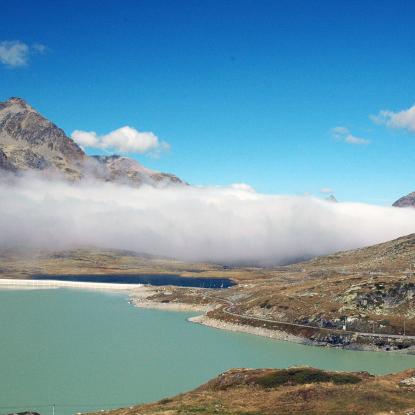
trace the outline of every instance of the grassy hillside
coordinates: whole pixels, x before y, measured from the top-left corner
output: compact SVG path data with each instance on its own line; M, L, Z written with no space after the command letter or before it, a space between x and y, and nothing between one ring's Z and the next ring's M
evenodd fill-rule
M308 414L312 415L333 414L412 414L415 409L415 370L409 370L398 374L383 376L371 376L366 373L350 373L328 372L310 368L293 368L289 369L235 369L228 371L193 391L171 398L167 398L155 403L107 412L112 415L175 415L196 414L263 415Z

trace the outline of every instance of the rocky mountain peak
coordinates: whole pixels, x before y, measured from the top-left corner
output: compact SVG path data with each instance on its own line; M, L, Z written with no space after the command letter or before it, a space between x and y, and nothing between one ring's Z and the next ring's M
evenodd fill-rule
M399 199L395 202L393 204L394 207L415 207L415 192L413 192Z
M23 99L18 97L10 97L9 99L3 102L0 102L0 111L5 109L6 108L10 109L13 108L14 112L17 112L27 110L33 110L31 106Z
M338 201L334 195L329 195L329 196L325 198L325 200L333 203L338 203Z
M33 109L32 108L23 98L17 97L11 97L5 102L8 103L11 105L17 105L23 108L29 109Z
M173 175L162 173L148 169L140 165L136 160L118 155L106 156L88 156L65 132L34 109L22 98L12 97L4 102L0 102L0 170L14 172L32 170L54 172L70 180L79 180L83 178L91 178L108 181L120 182L134 186L145 184L161 187L171 184L183 184L181 180Z
M82 175L80 171L80 165L86 155L77 144L64 133L64 131L41 115L22 99L14 97L0 104L0 148L8 162L7 164L12 164L16 170L28 170L32 169L39 170L53 170L73 179L79 179ZM3 169L6 163L2 163Z

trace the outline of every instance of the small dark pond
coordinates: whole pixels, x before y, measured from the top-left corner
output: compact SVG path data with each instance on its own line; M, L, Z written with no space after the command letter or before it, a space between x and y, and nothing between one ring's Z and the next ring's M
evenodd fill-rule
M48 280L69 281L82 282L105 283L134 284L147 284L155 286L172 285L176 286L219 289L220 288L227 288L236 284L232 280L225 278L181 277L182 276L171 274L155 274L129 275L121 274L119 275L61 275L57 276L53 275L33 275L31 278L35 280Z

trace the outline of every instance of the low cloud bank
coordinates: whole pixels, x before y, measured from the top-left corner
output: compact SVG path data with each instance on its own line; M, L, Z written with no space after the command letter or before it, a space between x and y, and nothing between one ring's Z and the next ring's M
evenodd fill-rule
M23 177L19 179L4 178L0 180L0 248L23 246L52 249L62 249L85 246L126 249L158 255L164 255L185 260L233 263L278 264L297 259L330 253L335 251L365 246L395 238L415 231L415 210L384 207L354 203L331 203L308 196L286 196L257 194L250 188L241 185L222 188L201 188L183 187L160 189L145 187L137 189L115 184L87 182L80 184L72 184L60 181L47 181L34 177Z

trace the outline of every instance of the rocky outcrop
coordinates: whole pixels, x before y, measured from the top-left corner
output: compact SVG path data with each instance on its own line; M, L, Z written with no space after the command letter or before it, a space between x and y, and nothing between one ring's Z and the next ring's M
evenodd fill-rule
M380 314L382 313L387 314L389 310L399 307L406 306L408 302L412 302L415 295L415 283L411 282L396 282L390 284L376 283L371 286L365 288L365 292L360 292L357 294L355 299L357 308L365 310L372 310L376 311Z
M163 187L173 184L185 184L176 176L147 169L131 158L118 156L89 156L61 129L41 115L22 99L13 97L4 102L0 102L0 169L12 172L29 171L45 171L49 174L56 174L73 181L89 178L126 184L133 186L140 186L145 184L157 187Z
M16 169L13 165L8 159L5 153L0 149L0 169L1 169L14 172L16 171Z
M395 202L393 204L394 207L415 207L415 192L413 192L399 199Z

